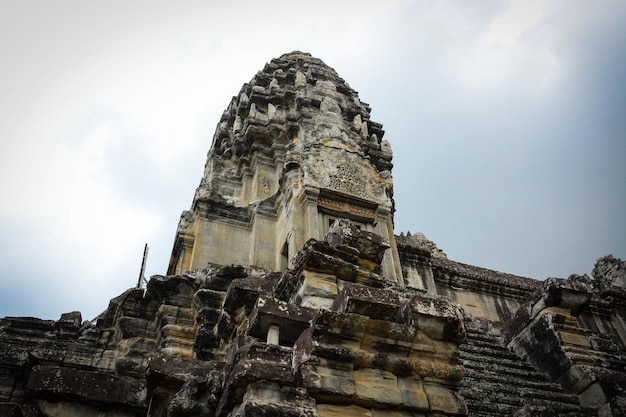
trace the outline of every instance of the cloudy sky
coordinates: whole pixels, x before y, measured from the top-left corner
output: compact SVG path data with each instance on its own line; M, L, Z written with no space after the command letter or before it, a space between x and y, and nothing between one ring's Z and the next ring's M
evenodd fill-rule
M232 97L268 60L295 49L310 52L332 66L373 108L372 119L383 124L395 154L396 233L422 231L454 260L539 279L590 272L597 257L611 253L626 260L626 29L626 2L620 0L368 1L264 2L154 1L0 1L0 316L15 315L57 319L62 312L80 310L90 320L107 307L108 300L136 284L145 242L150 246L147 275L165 273L180 212L189 208L218 119Z

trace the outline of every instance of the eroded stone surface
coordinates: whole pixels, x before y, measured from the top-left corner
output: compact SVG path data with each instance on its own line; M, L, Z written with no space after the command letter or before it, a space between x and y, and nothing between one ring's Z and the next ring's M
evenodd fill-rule
M277 274L250 267L225 267L208 269L184 276L154 277L144 294L132 289L112 301L108 310L93 323L78 327L79 317L69 315L58 322L29 319L7 319L1 337L19 325L41 336L41 351L12 341L4 357L15 361L16 377L25 383L19 395L14 390L7 395L10 402L24 397L27 404L49 416L101 408L112 415L189 416L201 414L212 415L321 415L365 409L381 415L382 410L427 412L431 408L452 415L465 415L467 410L457 391L464 372L458 358L458 347L464 336L462 313L456 305L373 275L382 260L372 245L386 249L384 241L365 234L347 221L322 242L312 242L298 254L298 269ZM306 305L312 293L329 300L322 308L312 308ZM63 339L62 349L43 349L49 341ZM376 263L373 268L360 269L364 260ZM80 345L90 361L74 353ZM323 279L324 285L314 283Z
M277 272L288 266L293 255L311 238L320 240L336 218L348 218L361 224L361 230L354 233L353 239L374 239L371 246L362 245L364 263L371 262L383 270L389 279L398 281L399 264L395 248L386 252L381 247L394 239L392 226L393 192L391 178L392 154L381 125L371 120L369 105L360 101L358 95L335 71L320 60L302 52L293 52L272 60L247 83L229 105L218 124L200 185L196 191L191 209L181 216L168 274L174 274L205 267L207 263L226 264L253 264ZM376 257L386 257L382 264Z
M370 109L333 69L307 54L294 52L271 61L234 97L218 124L205 169L190 210L181 215L167 276L153 276L146 287L130 289L112 300L106 310L92 322L83 322L79 312L65 313L57 321L9 317L0 319L0 416L211 417L284 416L304 417L525 416L613 417L626 415L626 263L611 256L599 259L592 276L578 275L543 282L455 262L421 234L393 236L392 152L381 125L370 120Z

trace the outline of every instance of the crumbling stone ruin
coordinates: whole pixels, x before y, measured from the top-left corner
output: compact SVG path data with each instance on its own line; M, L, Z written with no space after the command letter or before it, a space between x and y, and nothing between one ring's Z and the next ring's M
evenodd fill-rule
M292 417L527 416L626 416L626 263L610 256L598 260L591 278L585 275L539 281L454 262L422 234L393 235L392 151L380 124L370 120L370 108L329 66L305 53L293 52L271 61L232 100L218 124L202 179L189 210L181 215L167 275L152 277L145 288L132 288L111 301L107 309L93 321L83 321L79 312L63 314L58 321L11 317L0 319L0 416L215 417L286 416Z

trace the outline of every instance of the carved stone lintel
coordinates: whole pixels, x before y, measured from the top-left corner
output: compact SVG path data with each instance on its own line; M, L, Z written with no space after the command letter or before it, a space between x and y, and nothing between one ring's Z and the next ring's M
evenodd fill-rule
M319 207L336 212L345 213L351 216L362 218L373 221L376 217L376 209L361 206L345 201L338 200L325 197L320 197L317 203Z

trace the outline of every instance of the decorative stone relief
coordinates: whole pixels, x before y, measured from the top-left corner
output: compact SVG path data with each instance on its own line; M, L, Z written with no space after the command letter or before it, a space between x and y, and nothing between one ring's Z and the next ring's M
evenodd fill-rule
M264 197L269 197L271 194L271 182L267 177L263 177L261 180L261 196Z
M373 220L376 218L376 210L372 208L369 208L349 203L349 202L334 199L323 197L318 198L318 206L337 212L347 213L352 216L370 219Z
M367 198L366 187L362 178L360 170L356 167L351 165L344 165L337 167L337 173L329 178L329 188L339 191L341 191L364 198Z

